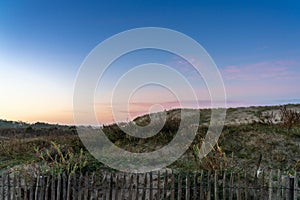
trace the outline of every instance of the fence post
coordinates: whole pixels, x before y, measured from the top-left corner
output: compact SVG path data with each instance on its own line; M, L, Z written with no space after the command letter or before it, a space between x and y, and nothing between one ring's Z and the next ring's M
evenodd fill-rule
M237 200L241 200L241 187L240 189L241 183L240 179L240 175L238 172L237 176L238 182L237 186L238 185L237 189L236 187L237 191L236 192L237 196Z
M121 199L125 199L126 187L125 189L126 185L126 177L127 177L125 173L123 175L123 179L121 191Z
M190 198L190 175L188 171L186 174L186 200L189 200Z
M244 193L244 199L247 200L248 200L248 189L250 191L248 188L248 175L246 171L245 169L245 171L244 186L245 186Z
M109 181L109 188L108 199L111 200L113 199L112 195L113 187L113 173L109 173L110 176Z
M26 177L24 177L24 200L28 200L28 192L27 189L28 191L27 184L28 184L27 181Z
M74 173L73 176L73 182L72 186L73 184L72 194L72 198L70 199L75 199L77 196L77 190L76 192L77 184L77 180L76 173Z
M219 199L218 182L218 172L216 169L214 176L214 199L217 200Z
M289 177L289 190L290 196L289 194L291 200L292 199L294 198L294 190L295 192L294 187L294 181L295 181L294 177Z
M265 190L265 172L263 169L262 174L262 184L260 188L261 188L261 190L260 199L264 199L265 193L264 188Z
M146 200L147 185L147 173L144 173L144 182L143 187L142 200Z
M12 200L16 200L16 186L17 188L16 179L16 174L14 174L13 179L13 183L12 196Z
M44 199L45 185L45 175L43 174L41 175L40 176L40 190L39 199Z
M193 192L193 199L196 200L197 200L197 187L198 183L197 178L198 177L196 172L195 171L193 178L193 185L194 183Z
M271 168L269 178L269 187L268 185L269 188L268 189L269 193L268 191L269 195L269 200L272 200L273 188L273 183L272 185L273 179L273 172Z
M163 198L166 199L167 197L167 192L168 178L168 172L169 171L165 170L164 178L163 191Z
M285 189L285 199L288 200L289 198L289 190L288 192L289 184L289 177L288 176L284 176L285 181L284 179Z
M132 200L132 196L133 184L133 177L132 173L130 177L129 190L129 195L128 199L131 200Z
M4 200L5 196L5 173L3 170L2 174L2 178L1 176L2 182L2 184L1 187L2 185L1 190L1 199L3 199Z
M157 180L157 191L156 196L158 197L155 199L160 199L160 171L158 171Z
M62 177L63 181L63 200L66 200L67 198L67 178L65 173L64 172Z
M11 198L11 184L10 186L11 182L10 179L10 175L8 172L7 177L7 200L10 200Z
M30 195L29 199L32 200L33 200L34 196L33 198L33 187L34 187L33 183L34 185L33 180L33 176L34 175L30 174L30 189L29 193L30 191Z
M150 185L149 189L150 187L150 192L149 197L150 195L150 200L153 200L153 179L152 172L150 172L149 176L150 174Z
M18 199L21 200L22 198L21 182L21 176L20 178L21 174L19 172L18 174L18 179L17 177L18 187ZM23 199L25 199L24 197Z
M233 198L233 193L234 187L233 189L234 185L234 175L232 171L230 174L230 182L229 186L230 184L229 191L229 200L232 200Z
M181 173L179 173L178 176L178 198L176 199L181 199L182 195L182 182Z
M115 190L115 194L114 199L118 199L119 197L119 187L120 183L119 174L116 174L116 179Z
M72 199L70 198L71 190L71 178L72 178L71 174L68 175L67 190L67 200L68 200Z
M282 171L278 170L277 175L277 189L276 193L277 191L276 195L276 199L280 199L281 197L281 189L282 191L281 186L281 172Z
M40 172L37 173L36 182L35 195L35 199L38 199L38 191L40 184L40 179L39 181L40 177Z
M294 181L294 200L297 200L298 198L297 199L298 195L298 179L297 172L295 172Z
M48 200L50 198L48 197L49 195L50 180L50 176L48 176L47 179L47 181L45 193L45 200Z
M203 182L204 178L204 174L203 170L201 170L200 179L200 189L199 193L200 197L200 200L204 199L204 187L203 189L204 185Z
M208 189L207 196L207 200L210 200L211 198L211 171L209 171L208 173L208 177L207 181L208 179L207 184Z
M89 192L89 175L87 171L84 176L84 189L83 187L84 195L83 193L84 197L83 196L84 200L88 200Z
M135 200L139 200L139 186L140 188L139 183L139 174L136 174L136 193Z
M175 180L173 179L175 179L173 170L172 169L171 182L171 200L174 200L175 198Z
M57 183L56 196L56 200L60 200L61 190L61 174L59 173L57 177L58 178Z
M222 199L226 199L226 176L227 172L228 171L224 170L223 175L223 182L222 180L223 184L222 182L223 186L222 184L223 188L223 192L222 190L223 193L223 195Z
M55 191L56 187L55 186L55 177L53 173L52 172L51 179L51 200L55 200Z

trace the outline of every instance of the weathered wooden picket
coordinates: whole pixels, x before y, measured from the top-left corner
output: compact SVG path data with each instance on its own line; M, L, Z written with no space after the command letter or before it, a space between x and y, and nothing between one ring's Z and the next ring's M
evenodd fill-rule
M81 199L85 200L100 199L122 199L138 200L155 199L190 199L194 200L199 199L227 199L231 200L250 199L291 199L295 200L300 196L300 192L298 186L299 179L296 172L294 176L282 174L279 170L275 171L271 170L268 174L263 172L257 176L250 173L217 172L213 173L204 171L198 172L189 172L181 173L168 170L139 174L130 174L105 172L98 174L72 174L68 175L64 174L53 175L20 173L16 172L12 173L3 173L0 180L0 200L44 200L66 200Z

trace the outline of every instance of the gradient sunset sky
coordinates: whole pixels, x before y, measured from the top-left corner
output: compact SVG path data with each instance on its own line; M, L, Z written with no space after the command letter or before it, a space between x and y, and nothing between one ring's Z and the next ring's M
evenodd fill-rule
M73 88L77 73L82 62L92 49L102 41L115 34L130 29L142 27L162 27L172 29L184 33L199 42L211 56L221 73L224 81L229 106L260 105L290 103L300 103L300 1L160 1L141 1L1 1L0 8L0 119L15 120L30 122L42 121L52 123L73 124L72 104ZM145 63L154 62L165 64L170 66L184 74L199 91L199 98L205 108L209 103L209 96L201 79L197 78L189 64L174 55L165 52L152 50L145 50L131 53L121 58L112 64L96 94L95 106L100 114L100 123L110 123L111 119L109 100L111 90L120 76L134 66ZM137 115L147 112L153 103L161 104L164 108L169 109L177 106L173 96L162 88L151 86L147 86L133 97L131 108L131 115ZM118 112L128 114L126 110L120 109Z

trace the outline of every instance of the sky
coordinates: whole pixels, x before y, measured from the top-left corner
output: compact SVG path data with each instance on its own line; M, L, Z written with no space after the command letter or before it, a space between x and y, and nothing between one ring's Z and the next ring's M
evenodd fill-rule
M294 1L181 1L46 1L17 1L0 1L0 119L19 120L32 123L39 121L64 124L73 124L73 93L77 75L82 63L91 50L104 40L116 34L130 29L144 27L161 27L175 30L187 35L202 45L214 61L222 76L226 92L228 106L264 105L300 102L300 89L299 85L300 65L300 1ZM129 70L138 65L151 62L161 63L172 67L184 75L196 89L200 104L199 107L209 107L209 93L202 78L198 76L189 63L174 54L157 50L147 49L127 54L121 57L111 65L96 89L94 106L100 123L108 123L112 122L111 108L110 101L113 89L120 77ZM130 109L123 107L118 108L118 113L125 120L147 112L158 104L159 109L170 109L178 106L175 95L160 86L148 85L136 91L131 97L129 105ZM118 105L122 105L129 99L120 99Z

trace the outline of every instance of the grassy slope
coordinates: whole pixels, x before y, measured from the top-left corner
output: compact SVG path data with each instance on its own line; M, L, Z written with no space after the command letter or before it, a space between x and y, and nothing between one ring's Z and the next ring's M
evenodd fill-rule
M262 124L257 122L259 114L269 111L279 110L279 106L275 106L265 107L233 108L227 110L227 116L224 128L219 140L219 150L222 154L222 158L218 157L218 151L212 151L205 161L196 161L193 152L193 145L198 145L205 136L210 117L210 109L201 110L201 124L193 144L186 153L177 161L169 167L187 169L197 169L201 168L214 169L219 169L223 167L236 170L254 168L256 167L260 154L263 156L261 168L277 168L286 170L299 169L300 153L300 128L296 127L290 130L278 124L270 125ZM42 128L34 127L33 129L19 128L0 128L0 168L25 163L31 163L39 160L35 155L34 148L46 149L51 147L50 141L54 141L59 144L72 147L76 153L84 147L75 133L74 127L54 127ZM148 152L160 148L171 141L178 128L180 110L170 110L168 114L167 122L163 129L156 136L146 139L140 139L134 138L123 133L116 124L103 127L108 136L116 145L133 152ZM141 116L134 121L144 125L149 123L149 116ZM300 108L300 105L289 105L288 107L295 109ZM94 165L90 168L94 170L96 166L101 165L93 160ZM1 137L10 139L1 139Z

